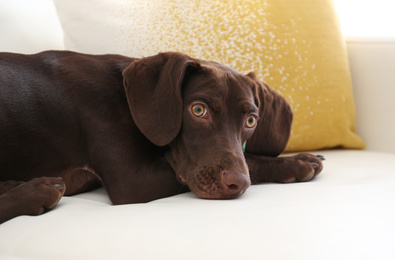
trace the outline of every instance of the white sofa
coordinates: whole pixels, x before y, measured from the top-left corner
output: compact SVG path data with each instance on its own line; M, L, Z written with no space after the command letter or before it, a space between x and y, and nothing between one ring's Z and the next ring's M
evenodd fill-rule
M144 204L112 206L103 189L71 197L64 197L55 209L39 217L21 216L0 225L0 259L201 259L395 259L395 136L395 101L395 41L373 40L352 40L347 42L353 82L357 116L357 131L367 144L366 151L336 150L313 151L326 157L324 172L312 182L282 185L272 183L253 186L239 199L224 201L201 200L191 193L180 195ZM0 51L31 53L49 49L63 49L62 32L51 0L0 0Z

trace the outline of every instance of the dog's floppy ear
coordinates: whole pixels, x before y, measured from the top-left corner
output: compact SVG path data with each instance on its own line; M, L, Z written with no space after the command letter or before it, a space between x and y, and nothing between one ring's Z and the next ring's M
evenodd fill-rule
M159 146L167 145L176 137L180 130L182 122L183 103L182 98L181 88L187 68L199 66L198 62L183 54L182 53L161 53L157 55L145 58L132 62L123 72L124 86L130 110L133 118L137 126L144 135L153 143Z
M247 141L246 148L246 152L273 157L277 156L283 152L288 142L290 136L293 114L290 106L286 100L279 94L264 83L258 80L254 72L247 75L257 83L255 91L256 102L258 103L260 120L259 118L258 124L251 138Z

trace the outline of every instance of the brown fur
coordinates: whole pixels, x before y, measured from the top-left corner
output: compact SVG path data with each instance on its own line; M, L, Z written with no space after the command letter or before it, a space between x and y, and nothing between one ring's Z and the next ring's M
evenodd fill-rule
M322 157L306 154L288 157L277 157L284 149L289 138L292 118L290 106L281 96L256 78L254 73L243 75L232 69L217 63L195 59L180 53L164 53L141 59L136 59L115 55L89 55L70 52L49 51L33 55L25 55L4 53L0 54L0 223L23 214L40 214L57 203L63 194L72 195L104 185L113 204L146 202L191 190L202 198L219 199L235 198L244 193L251 183L266 181L290 182L310 180L322 170ZM201 118L193 114L192 109L197 103L207 110ZM246 120L251 117L258 119L257 125L251 128L246 126ZM246 152L242 151L242 144L247 141Z

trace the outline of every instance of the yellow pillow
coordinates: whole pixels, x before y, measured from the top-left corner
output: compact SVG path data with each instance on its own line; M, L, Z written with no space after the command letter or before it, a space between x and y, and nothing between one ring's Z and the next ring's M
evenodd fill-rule
M76 16L75 10L81 10L79 23L84 23L84 19L94 25L89 28L89 46L83 47L87 29L79 35L71 30L78 27L69 26L64 6L58 10L66 34L66 47L80 51L93 50L107 52L116 52L135 57L149 56L162 51L180 51L201 59L214 60L232 67L244 73L255 71L258 77L282 94L290 103L294 112L294 119L291 136L286 152L338 147L362 149L365 144L355 132L355 111L348 62L344 44L331 0L215 0L211 1L197 0L143 0L116 0L105 5L94 1L90 15L86 15L78 6L74 6L72 16ZM77 4L82 1L54 1L58 5ZM95 49L95 30L98 38L99 49Z

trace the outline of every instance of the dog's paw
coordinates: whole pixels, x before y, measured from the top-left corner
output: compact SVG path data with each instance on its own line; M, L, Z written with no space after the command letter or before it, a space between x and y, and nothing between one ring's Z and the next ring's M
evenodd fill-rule
M302 178L298 181L308 181L312 179L318 175L322 170L323 169L323 165L322 161L324 161L325 157L321 155L315 155L306 153L302 153L295 156L296 160L301 162L307 166L311 166L314 171L303 178Z
M10 195L15 199L15 203L19 203L20 207L19 211L24 215L38 215L43 213L47 210L53 208L59 201L63 195L66 189L65 183L62 178L52 177L39 177L41 178L36 178L22 184L9 191Z
M288 163L290 164L289 171L289 175L281 180L281 179L277 181L283 183L302 182L309 181L316 177L323 169L323 165L322 161L326 159L321 155L314 155L306 153L301 153L294 156L288 157L289 159Z

